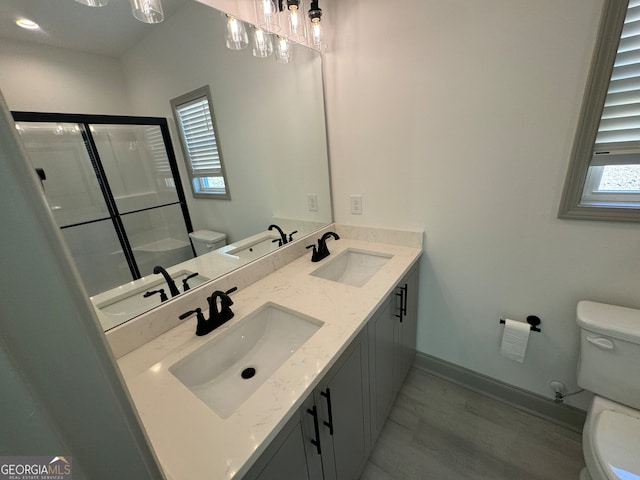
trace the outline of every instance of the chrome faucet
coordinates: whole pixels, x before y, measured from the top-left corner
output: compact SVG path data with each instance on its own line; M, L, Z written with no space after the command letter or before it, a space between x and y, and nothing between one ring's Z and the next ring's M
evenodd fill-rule
M162 274L169 288L170 293L172 297L179 295L180 293L174 281L168 273L163 267L159 266L155 266L153 270L153 274Z
M313 262L317 262L325 258L330 255L326 242L331 236L336 240L340 239L339 235L334 232L329 231L325 233L318 241L317 249L315 245L310 245L306 247L308 249L312 248L313 250L311 261Z

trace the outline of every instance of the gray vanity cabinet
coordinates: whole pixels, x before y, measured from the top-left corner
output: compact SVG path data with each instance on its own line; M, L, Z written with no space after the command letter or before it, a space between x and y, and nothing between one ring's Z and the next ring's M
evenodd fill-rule
M351 344L290 421L285 426L243 479L248 480L357 480L371 450L369 423L369 401L367 341L367 332L365 328Z
M369 322L368 326L369 334L369 351L371 418L371 432L372 440L374 444L381 431L395 398L395 355L396 351L395 344L396 319L393 314L392 305L395 305L395 294L386 300Z
M359 477L371 451L371 442L369 412L369 389L367 329L365 328L350 345L336 364L320 383L314 392L315 403L318 409L323 471L325 480L355 480Z
M398 392L415 358L417 315L418 267L414 266L384 302L326 375L244 478L252 480L357 480L371 452L372 446L381 431Z
M402 321L396 316L396 336L397 342L396 352L397 356L395 378L395 391L399 391L415 359L416 353L416 338L418 311L418 267L414 266L398 285L396 299L396 315L402 314Z
M412 268L378 310L369 322L369 355L371 406L371 427L372 443L376 441L382 429L400 388L415 358L417 317L418 266Z
M304 447L303 418L301 408L279 433L245 476L243 480L278 480L289 479L312 480L322 480L322 466L318 458L315 462L312 457L308 458Z

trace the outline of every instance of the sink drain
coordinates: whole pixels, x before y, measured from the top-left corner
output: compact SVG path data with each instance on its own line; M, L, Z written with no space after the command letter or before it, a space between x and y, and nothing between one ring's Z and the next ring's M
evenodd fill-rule
M244 379L248 379L252 378L255 374L256 372L255 368L251 367L247 367L242 371L241 376Z

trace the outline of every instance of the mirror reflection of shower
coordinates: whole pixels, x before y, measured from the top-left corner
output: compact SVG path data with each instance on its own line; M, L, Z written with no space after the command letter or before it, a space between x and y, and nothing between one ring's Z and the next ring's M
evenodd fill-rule
M188 235L191 225L180 182L174 177L175 159L165 146L162 130L167 128L165 119L156 119L155 124L118 124L124 118L128 122L136 121L135 117L105 117L102 124L88 123L80 116L64 116L64 122L38 121L39 114L23 114L16 112L17 127L34 167L43 171L46 197L55 220L60 227L89 294L93 295L150 274L156 265L173 265L194 257ZM40 118L50 119L53 114L43 114Z

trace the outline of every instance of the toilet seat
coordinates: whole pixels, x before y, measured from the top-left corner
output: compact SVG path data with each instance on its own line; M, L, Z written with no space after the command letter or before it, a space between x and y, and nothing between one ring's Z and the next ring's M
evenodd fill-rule
M597 461L609 480L640 480L640 419L611 410L602 410L597 418L592 433L594 451Z

